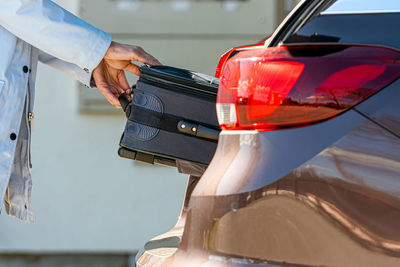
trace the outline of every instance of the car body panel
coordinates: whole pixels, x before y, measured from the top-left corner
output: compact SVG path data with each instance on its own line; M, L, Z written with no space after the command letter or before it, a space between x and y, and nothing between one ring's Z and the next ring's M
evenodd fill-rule
M317 154L343 136L366 119L353 110L349 111L334 119L307 127L266 132L246 131L223 131L220 136L217 151L212 161L193 193L193 196L222 195L236 194L255 190L269 184L273 183Z
M387 129L400 137L400 106L399 102L400 96L400 80L396 81L375 96L365 101L358 105L355 109L360 112L367 116Z
M148 262L144 256L139 260L140 266L206 266L217 259L221 266L235 266L231 263L242 260L241 267L250 264L296 265L305 266L398 266L400 262L400 233L397 228L400 216L400 164L398 160L400 156L400 139L376 124L366 119L342 138L285 176L256 190L239 194L214 196L194 194L190 200L183 238L176 253L167 257L150 257ZM226 135L222 138L232 139L233 135ZM223 142L220 144L230 146L231 142ZM216 181L214 188L220 185ZM238 157L245 155L238 153Z
M284 265L315 266L396 266L400 264L400 234L397 223L400 219L400 141L398 137L357 112L351 111L339 117L314 126L320 129L317 135L308 136L304 133L305 138L297 141L305 147L316 138L325 140L326 148L311 158L304 157L304 161L287 173L282 174L278 179L268 179L270 164L262 164L253 168L237 171L237 178L231 168L240 168L248 165L250 155L263 155L263 159L285 158L267 142L268 138L285 139L285 135L270 135L274 132L260 133L238 132L223 133L213 163L218 170L210 171L203 176L191 197L186 210L188 214L182 239L178 249L168 256L156 256L154 251L139 259L139 266L253 266ZM386 92L395 92L395 84L374 96L387 101L394 96ZM245 176L254 183L242 183L240 176L246 173L265 173L264 180L256 175ZM342 136L336 136L336 141L329 133L336 128L342 129ZM369 108L379 114L385 107L376 105ZM310 127L289 130L292 131L307 131ZM344 128L346 120L353 123ZM233 192L254 189L238 194ZM264 155L269 151L274 151L268 156Z

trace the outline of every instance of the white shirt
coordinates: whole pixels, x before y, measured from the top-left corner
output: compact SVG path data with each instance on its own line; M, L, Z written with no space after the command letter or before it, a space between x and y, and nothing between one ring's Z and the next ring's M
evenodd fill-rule
M0 204L3 199L7 213L20 219L30 222L35 221L31 200L32 182L30 172L30 127L29 116L33 111L34 92L37 63L39 60L68 74L74 78L89 86L92 72L103 58L111 43L111 35L93 27L49 0L0 0Z

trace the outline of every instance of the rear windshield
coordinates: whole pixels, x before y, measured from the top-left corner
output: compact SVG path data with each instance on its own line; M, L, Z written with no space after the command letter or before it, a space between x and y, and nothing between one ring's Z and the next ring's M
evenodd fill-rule
M288 36L283 42L284 44L297 43L336 43L359 44L382 45L400 49L400 0L380 0L376 1L366 0L339 0L335 1L325 1L325 3L319 10L303 23L297 26Z

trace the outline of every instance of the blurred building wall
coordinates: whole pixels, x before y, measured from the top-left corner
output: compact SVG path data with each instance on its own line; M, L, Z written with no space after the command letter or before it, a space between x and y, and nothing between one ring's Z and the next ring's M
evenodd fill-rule
M0 217L0 253L38 254L67 253L133 253L152 237L168 230L174 225L179 214L183 199L187 178L170 168L146 165L119 158L117 154L119 139L124 127L125 119L121 111L113 110L95 90L82 88L70 78L41 64L38 71L32 151L33 165L33 199L37 220L36 224L30 225L4 215ZM279 0L248 0L257 8L252 12L243 13L245 1L219 1L218 6L226 3L224 19L208 8L217 1L154 0L57 0L59 4L113 35L116 40L140 45L160 59L163 63L213 74L220 55L231 47L256 42L270 34L277 25ZM184 25L176 19L186 16L200 19ZM84 101L91 98L100 100L91 103L105 108L93 109ZM166 3L177 11L176 16L166 10ZM190 2L189 9L184 2ZM130 76L132 83L135 78Z
M79 14L86 20L96 26L112 34L114 39L121 42L139 45L159 59L164 64L193 70L207 74L213 75L218 62L221 55L232 47L257 43L264 39L272 33L280 17L278 10L284 10L290 1L276 0L112 0L82 0L80 4ZM79 109L83 112L112 112L111 108L98 92L79 86ZM134 77L130 76L131 83L135 81Z

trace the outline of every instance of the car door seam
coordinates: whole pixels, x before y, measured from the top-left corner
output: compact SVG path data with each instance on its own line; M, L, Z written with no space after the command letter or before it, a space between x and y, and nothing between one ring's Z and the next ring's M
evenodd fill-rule
M385 125L379 122L373 118L370 117L366 114L356 108L353 108L353 110L360 114L360 115L364 117L370 121L384 129L390 133L398 138L400 138L400 134L398 134L389 128Z

